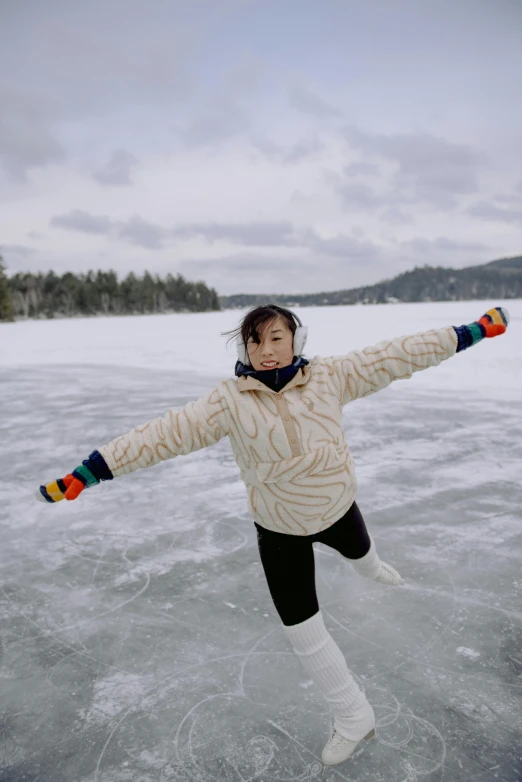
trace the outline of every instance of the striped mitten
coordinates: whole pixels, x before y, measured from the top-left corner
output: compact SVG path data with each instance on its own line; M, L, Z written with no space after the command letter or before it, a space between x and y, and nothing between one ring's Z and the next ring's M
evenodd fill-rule
M500 307L496 307L489 310L478 320L468 325L464 325L459 327L453 327L458 337L457 353L475 344L485 338L490 338L502 334L506 331L510 318L507 309Z
M113 476L104 459L98 451L93 451L88 458L72 472L61 479L57 479L39 487L36 496L42 502L55 503L64 499L75 500L84 489L96 485L102 480L112 480Z

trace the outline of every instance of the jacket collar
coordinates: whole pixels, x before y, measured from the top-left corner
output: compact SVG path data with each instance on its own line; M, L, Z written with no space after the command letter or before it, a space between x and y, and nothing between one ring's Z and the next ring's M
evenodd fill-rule
M310 368L308 360L300 356L294 362L291 366L297 368L297 372L278 392L272 389L256 377L256 371L251 367L245 366L241 362L237 361L235 373L238 377L237 386L240 391L256 390L260 390L275 394L284 392L295 386L306 384L310 377Z

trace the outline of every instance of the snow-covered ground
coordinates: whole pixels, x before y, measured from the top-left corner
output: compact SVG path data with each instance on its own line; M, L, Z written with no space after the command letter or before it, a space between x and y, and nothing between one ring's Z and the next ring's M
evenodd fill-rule
M175 782L315 780L320 777L320 755L331 725L327 708L286 642L263 576L244 490L228 442L88 490L77 502L48 507L31 497L38 484L67 473L94 449L130 428L208 391L216 381L233 373L234 353L219 333L236 325L241 312L88 319L0 324L0 617L0 782ZM325 620L376 711L378 736L339 768L327 770L322 779L373 782L519 782L522 778L522 567L522 300L362 307L301 308L298 313L311 330L306 355L343 353L394 336L476 320L489 306L504 304L513 316L507 334L481 344L432 369L345 408L345 426L360 478L358 501L383 558L401 570L407 586L393 589L359 578L339 554L319 544L315 548L318 595Z

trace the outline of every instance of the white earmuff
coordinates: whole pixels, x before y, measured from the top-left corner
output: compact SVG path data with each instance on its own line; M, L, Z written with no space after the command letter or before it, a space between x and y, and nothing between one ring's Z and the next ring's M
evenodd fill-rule
M294 355L299 356L301 355L304 349L307 340L308 328L305 326L299 325L296 329L293 342L294 348Z
M300 356L302 353L307 340L308 328L301 325L300 320L299 323L294 334L293 345L293 351L295 356ZM245 344L240 337L236 341L238 359L241 363L247 366L251 364L248 355Z
M250 361L249 360L248 355L245 344L241 338L236 339L237 352L238 358L241 363L245 365L249 365Z

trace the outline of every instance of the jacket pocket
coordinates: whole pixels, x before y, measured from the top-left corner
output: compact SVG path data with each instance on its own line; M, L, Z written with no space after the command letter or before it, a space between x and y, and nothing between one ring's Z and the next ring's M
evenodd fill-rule
M275 483L292 481L302 479L314 474L334 472L342 468L343 464L334 445L329 444L312 452L288 459L275 462L261 462L256 465L256 469L258 480L263 483Z

